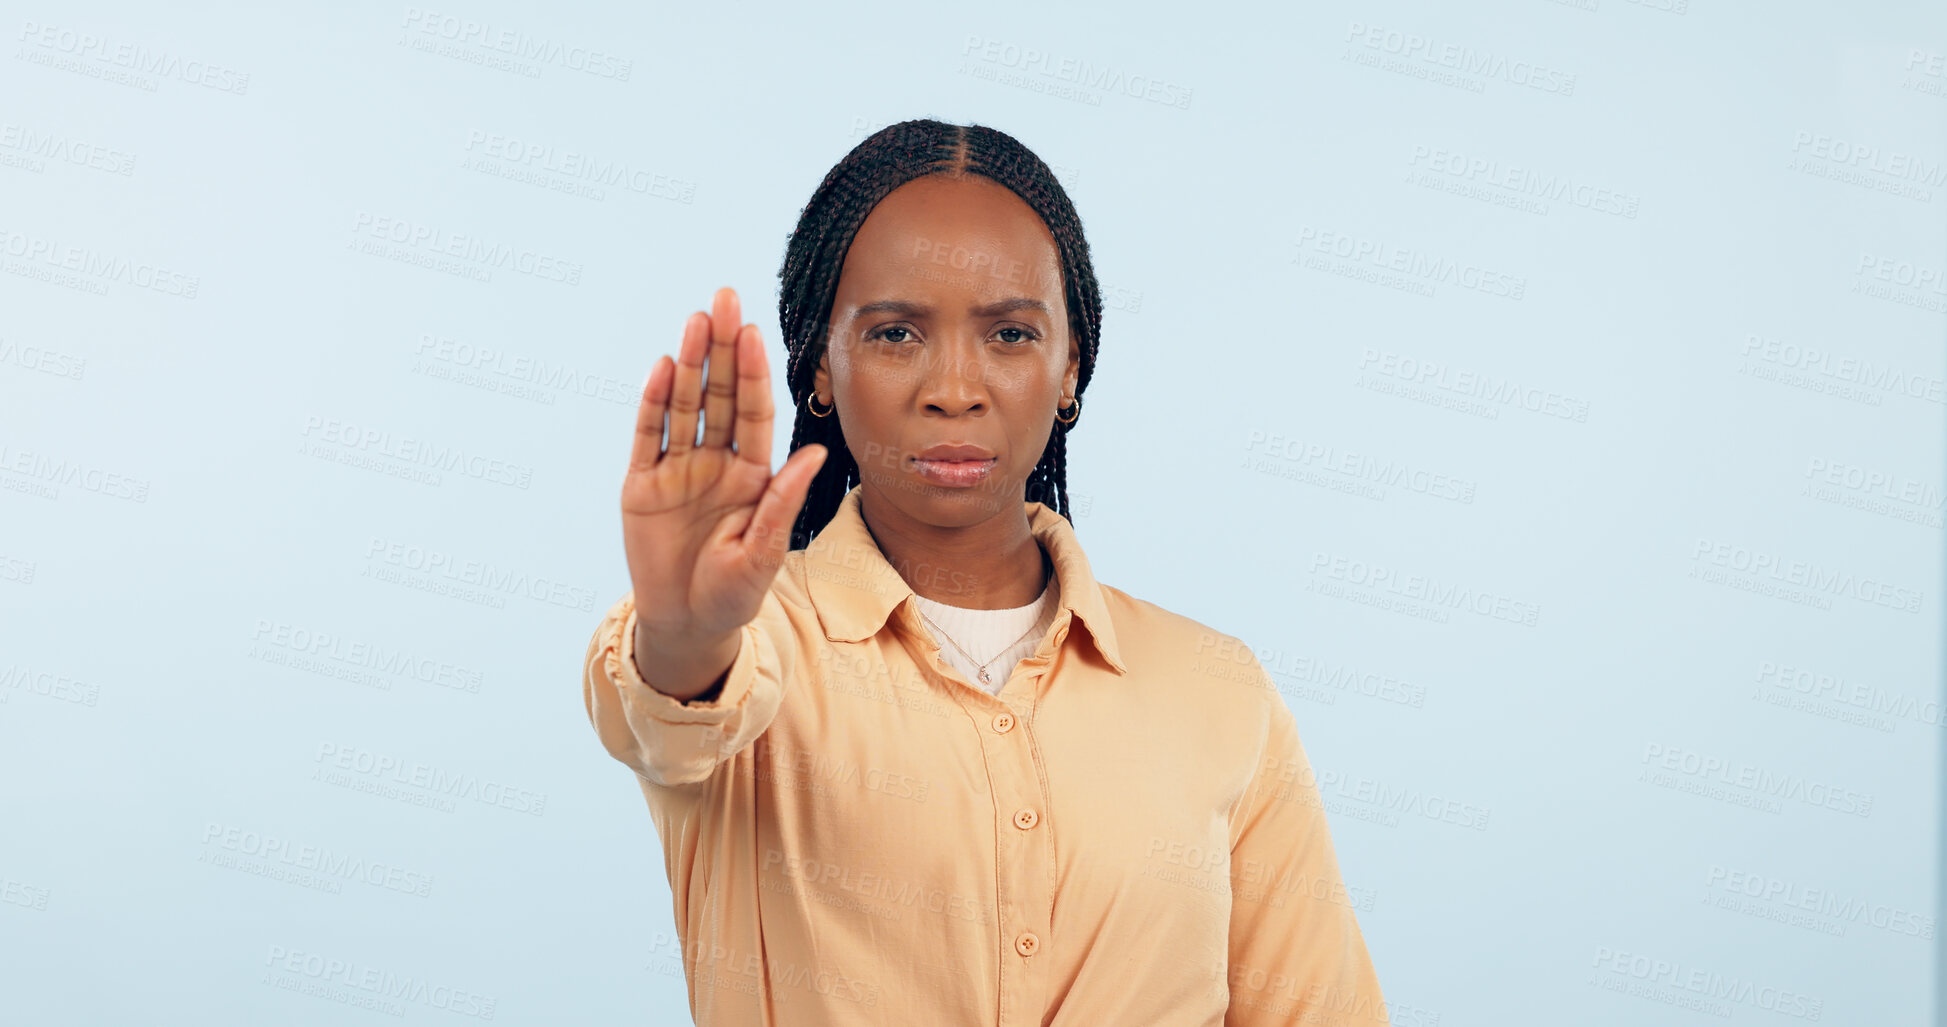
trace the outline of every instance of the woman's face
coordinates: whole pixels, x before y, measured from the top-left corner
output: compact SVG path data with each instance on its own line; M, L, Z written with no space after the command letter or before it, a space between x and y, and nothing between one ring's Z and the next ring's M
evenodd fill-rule
M820 404L833 404L866 490L919 522L962 527L1020 507L1027 479L1047 446L1058 406L1065 410L1075 393L1080 354L1069 330L1057 245L1041 218L1014 192L986 178L928 175L894 189L869 213L848 250L837 286L829 335L814 382Z

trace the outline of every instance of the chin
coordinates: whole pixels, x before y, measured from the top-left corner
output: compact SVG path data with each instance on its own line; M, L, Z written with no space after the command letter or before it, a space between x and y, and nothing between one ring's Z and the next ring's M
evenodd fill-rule
M873 474L865 478L884 498L910 516L931 524L957 527L978 523L992 516L1019 507L1018 497L1024 493L1025 480L1010 481L991 475L981 483L964 487L945 486L932 482L912 470L903 470L896 474L883 475Z

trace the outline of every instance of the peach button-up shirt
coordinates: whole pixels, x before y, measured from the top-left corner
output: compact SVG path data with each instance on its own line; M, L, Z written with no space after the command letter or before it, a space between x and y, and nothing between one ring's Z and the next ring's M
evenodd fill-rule
M635 773L661 841L692 1016L703 1027L848 1025L1050 1027L1386 1024L1387 1010L1329 838L1326 815L1292 715L1253 652L1236 638L1095 581L1069 521L1039 503L1024 504L1032 533L1053 561L1060 609L1039 645L992 696L946 665L911 601L912 591L865 530L856 486L806 549L789 552L714 700L684 704L645 685L635 666L633 594L618 599L596 630L585 655L584 706L605 750Z

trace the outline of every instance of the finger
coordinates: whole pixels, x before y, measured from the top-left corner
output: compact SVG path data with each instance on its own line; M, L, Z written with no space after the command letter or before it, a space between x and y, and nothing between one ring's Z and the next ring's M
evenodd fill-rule
M793 453L769 483L744 537L747 559L758 566L772 568L780 564L790 549L791 533L802 510L812 483L829 453L822 444L810 443Z
M652 469L660 460L664 430L664 418L668 405L673 373L673 362L665 354L657 360L649 373L639 407L630 459L629 469L631 473Z
M739 299L733 289L726 287L718 290L714 296L703 422L703 447L725 448L731 443L734 427L734 409L737 396L736 374L738 338L742 327Z
M674 455L694 449L701 397L701 384L710 330L709 316L697 311L686 321L678 358L675 367L673 387L669 402L670 422L668 427L667 454Z
M739 355L735 407L735 442L739 458L753 462L769 473L775 412L772 397L768 362L758 325L748 324L738 336Z

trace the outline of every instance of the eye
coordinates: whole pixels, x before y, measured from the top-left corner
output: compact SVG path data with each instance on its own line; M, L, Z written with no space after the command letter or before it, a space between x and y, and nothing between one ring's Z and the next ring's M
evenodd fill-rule
M1038 338L1037 334L1028 329L1012 326L1008 326L998 330L1000 334L1011 333L1024 338L1018 339L1002 339L1010 345L1018 345L1034 341Z
M910 341L906 336L911 334L910 329L902 326L890 325L876 330L869 334L868 338L879 339L895 344ZM898 333L898 337L893 337L894 333Z

